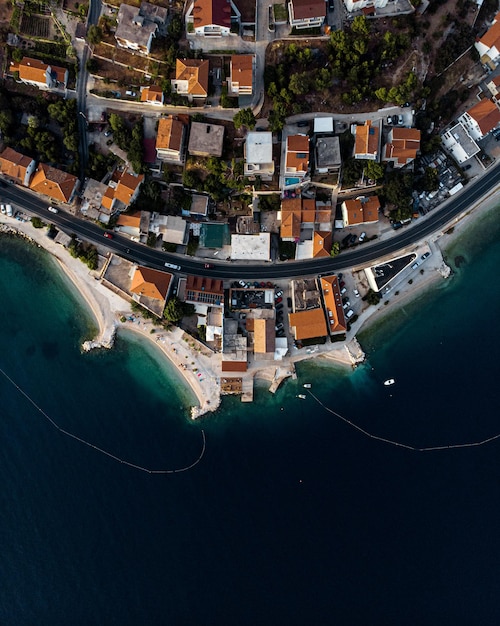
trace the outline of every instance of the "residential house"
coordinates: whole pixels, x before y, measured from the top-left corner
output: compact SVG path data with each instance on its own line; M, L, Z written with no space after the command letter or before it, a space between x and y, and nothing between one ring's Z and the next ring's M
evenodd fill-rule
M289 313L289 324L296 341L326 337L329 333L326 323L324 314L322 308L315 308L313 309Z
M500 61L500 13L497 13L493 20L492 24L485 34L475 42L475 46L479 54L481 63L486 66L491 70L495 69Z
M230 74L228 84L228 91L229 95L236 96L252 95L253 91L253 77L254 55L232 55L230 63Z
M187 96L190 100L194 98L206 98L208 94L209 70L209 60L185 59L176 59L176 68L175 79L171 81L172 90L179 95Z
M162 106L164 103L164 95L163 91L161 87L155 86L144 86L140 88L141 94L140 98L141 102L151 104L157 106Z
M229 0L194 0L186 14L187 29L189 33L189 24L191 24L195 35L201 36L212 37L228 36L230 34L232 22L238 25L240 14L236 6Z
M141 211L136 211L136 212L127 214L121 213L118 217L116 224L117 230L122 233L134 238L139 239L141 232Z
M386 146L385 147L385 156L384 160L391 161L396 168L402 167L412 162L415 158L420 149L420 142L421 134L419 129L409 128L393 127L389 132Z
M254 355L274 355L276 344L276 334L274 325L275 321L269 318L255 318L253 321L254 345Z
M385 8L387 5L389 0L344 0L345 6L348 12L360 11L364 9L372 9Z
M280 236L283 241L297 241L300 239L302 230L307 229L311 231L311 237L313 231L325 233L331 232L332 226L332 205L319 202L318 203L313 199L303 199L299 197L297 198L283 198L281 205L281 216Z
M329 257L332 249L332 233L330 232L314 231L313 236L313 243L312 258L324 258Z
M182 209L182 215L193 218L198 219L206 218L208 214L209 204L209 195L195 194L194 192L191 196L191 204L189 210Z
M28 187L31 177L35 171L36 165L35 161L31 158L20 153L9 147L6 147L0 155L0 173L7 177L16 183Z
M461 164L465 162L481 151L480 148L470 135L465 127L461 123L457 123L451 128L442 133L441 137L442 143L445 148L458 163Z
M272 180L274 173L272 134L271 132L248 132L244 146L244 176L254 179L257 175L263 180L268 181Z
M365 197L359 197L355 199L349 199L344 201L341 206L344 227L377 222L379 218L380 203L377 195L373 196Z
M63 171L43 163L40 163L36 169L29 185L29 189L55 200L66 203L71 203L80 183L76 177Z
M491 100L487 99L483 99L473 106L457 119L467 130L470 135L476 142L484 137L500 123L500 108Z
M51 64L47 64L40 60L27 57L23 57L23 59L18 63L11 61L10 69L11 73L18 72L20 81L32 85L40 89L48 90L60 88L65 89L68 82L68 70Z
M326 17L326 2L323 0L291 0L288 4L289 19L291 27L294 28L300 29L321 27Z
M371 120L367 120L364 125L355 125L355 145L354 158L357 159L370 160L379 161L379 145L380 131L377 125L373 126Z
M288 135L286 141L285 168L285 176L290 176L302 178L307 174L309 167L309 138L306 134Z
M341 157L339 137L335 136L322 136L317 138L316 143L316 174L326 174L339 172L341 165Z
M492 95L492 100L498 105L500 104L500 100L499 96L500 92L500 75L495 77L489 82L488 82L486 86Z
M118 13L117 19L118 23L115 33L115 38L119 46L125 48L145 54L150 54L152 41L156 34L159 28L165 25L168 13L166 8L160 7L143 2L140 8L121 3Z
M129 290L135 300L159 317L162 316L165 305L172 283L173 276L169 273L141 266L137 266L134 271Z
M157 158L165 162L178 163L182 163L184 159L184 148L186 129L184 124L173 116L161 117L158 124L156 143L156 148Z
M178 245L187 245L189 234L189 223L180 216L168 215L161 215L157 213L153 213L151 217L149 228L150 231L161 237L163 242Z
M144 179L144 175L138 175L128 172L126 168L121 175L114 176L108 184L108 188L102 199L101 205L102 209L108 212L123 211L136 199L139 193L140 187Z
M184 300L189 303L196 304L206 304L212 306L222 307L224 303L224 296L223 281L219 279L214 279L206 277L187 275L184 291Z
M220 125L197 122L192 122L191 125L188 149L189 155L208 157L212 156L221 157L223 149L224 130L224 126Z
M324 305L327 316L327 323L329 327L329 335L342 334L346 332L347 328L338 278L336 275L329 275L320 278L320 283Z

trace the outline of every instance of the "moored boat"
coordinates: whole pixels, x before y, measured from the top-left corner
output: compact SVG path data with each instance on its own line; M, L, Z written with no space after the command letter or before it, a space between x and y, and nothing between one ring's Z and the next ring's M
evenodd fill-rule
M303 387L307 389L310 389L312 385L310 383L306 383L302 385L304 386Z
M306 395L302 394L298 394L297 397L297 398L302 399L306 399Z
M387 386L393 385L395 383L395 379L392 379L392 378L384 381L384 385Z

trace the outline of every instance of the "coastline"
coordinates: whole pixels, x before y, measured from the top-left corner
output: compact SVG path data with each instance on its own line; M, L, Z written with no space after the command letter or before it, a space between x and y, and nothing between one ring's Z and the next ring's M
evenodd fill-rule
M455 270L452 264L453 259L448 258L448 250L476 224L478 220L496 209L500 204L500 187L480 199L465 212L458 216L442 231L436 232L429 240L430 245L451 271L450 276L446 279L438 270L442 263L435 263L431 269L435 271L424 271L424 275L416 274L411 285L403 284L397 288L399 292L397 296L393 295L390 296L388 305L384 305L383 301L376 307L371 307L363 312L356 325L355 335L367 333L377 324L387 317L391 316L408 304L415 301L424 296L432 289L446 286L447 281L452 279Z
M168 331L154 326L151 321L143 319L132 312L130 302L104 286L95 272L91 271L79 260L72 257L65 249L48 237L44 229L35 229L30 222L20 222L10 217L0 222L0 231L24 237L50 253L65 276L81 296L96 320L99 334L93 339L85 342L81 348L86 351L96 348L112 348L116 333L122 329L129 330L152 342L179 372L196 397L199 405L191 407L191 418L195 419L218 408L221 402L220 361L216 356L179 328L175 327ZM415 275L411 284L401 284L396 292L388 298L389 304L385 305L383 300L378 306L365 309L347 335L347 341L337 345L316 346L307 352L292 354L281 362L269 361L257 362L253 360L249 363L248 376L252 382L258 379L272 383L269 391L274 392L289 376L296 377L295 363L320 357L337 365L353 367L364 360L365 355L357 339L359 332L366 333L376 324L426 293L444 279L440 273L447 251L478 218L491 211L500 204L500 188L481 199L447 226L446 230L434 234L428 242L434 253L429 260L433 259L433 263L426 263L424 273Z

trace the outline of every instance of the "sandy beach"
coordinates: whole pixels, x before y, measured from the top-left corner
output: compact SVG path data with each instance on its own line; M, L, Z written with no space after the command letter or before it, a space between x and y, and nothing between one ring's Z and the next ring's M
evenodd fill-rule
M111 348L116 334L122 328L137 333L157 346L176 368L191 388L198 401L198 406L191 407L193 419L218 408L221 400L220 377L220 357L175 326L168 331L133 313L130 302L105 287L100 281L97 273L89 270L81 261L72 257L67 250L48 237L45 229L35 229L30 222L23 222L2 216L0 229L26 237L45 249L56 259L60 268L82 296L95 317L99 329L98 336L84 344L83 350L102 347ZM474 221L500 203L500 190L495 190L455 219L444 232L435 234L427 241L433 253L425 264L423 273L415 273L411 284L407 281L402 282L387 299L389 304L380 303L378 307L370 306L363 311L349 332L346 343L311 347L311 350L293 353L282 361L250 362L248 375L252 380L256 378L271 381L276 388L284 380L294 374L295 362L314 358L323 357L350 367L363 360L364 354L356 339L356 335L361 329L365 330L385 316L392 313L420 295L436 283L446 280L443 276L443 253L467 228Z

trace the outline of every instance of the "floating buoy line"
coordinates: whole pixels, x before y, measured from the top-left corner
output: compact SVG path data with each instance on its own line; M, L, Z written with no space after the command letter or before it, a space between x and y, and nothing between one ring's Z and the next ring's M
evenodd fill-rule
M335 411L327 406L316 396L308 388L308 392L313 399L325 410L338 418L353 428L371 439L378 441L397 447L418 452L425 452L449 450L456 449L478 447L492 442L496 440L500 439L500 433L479 441L465 443L423 447L419 447L396 441L371 433Z
M202 449L197 459L189 465L178 469L152 469L144 467L121 458L106 450L88 441L61 427L13 380L7 374L4 370L0 368L0 372L37 410L51 425L61 433L102 454L115 461L134 469L150 474L163 475L181 473L190 470L200 463L204 455L206 448L206 439L204 430L201 430L202 438Z

